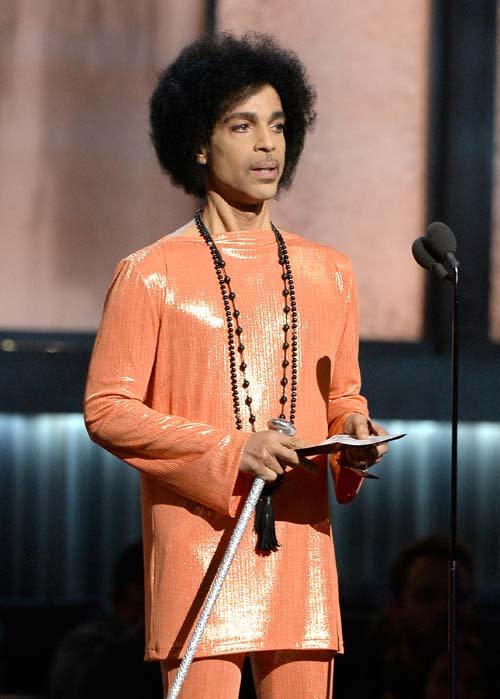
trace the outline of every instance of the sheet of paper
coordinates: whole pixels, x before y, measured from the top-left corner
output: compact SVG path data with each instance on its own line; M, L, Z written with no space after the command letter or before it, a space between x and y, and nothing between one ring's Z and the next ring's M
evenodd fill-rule
M357 439L349 435L340 434L334 435L319 443L308 447L296 450L298 454L305 456L308 455L332 452L343 446L354 447L369 447L406 437L405 433L391 435L374 435L364 439Z

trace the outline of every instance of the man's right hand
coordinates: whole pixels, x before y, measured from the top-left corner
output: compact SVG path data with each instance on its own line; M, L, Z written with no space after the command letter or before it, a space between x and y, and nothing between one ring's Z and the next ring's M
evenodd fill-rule
M291 437L274 430L265 430L251 434L247 441L240 461L239 470L254 477L259 477L269 482L275 481L278 475L284 474L284 466L299 467L316 474L319 469L315 463L297 454L295 449L310 446L306 442L296 437Z

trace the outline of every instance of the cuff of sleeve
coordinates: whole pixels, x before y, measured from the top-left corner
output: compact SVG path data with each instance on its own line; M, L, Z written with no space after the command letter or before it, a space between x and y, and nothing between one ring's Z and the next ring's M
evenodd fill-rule
M340 464L341 457L341 453L335 453L329 456L329 461L333 476L336 497L338 504L346 504L353 500L359 491L364 479L351 470L344 467Z
M252 483L245 482L249 479L244 479L240 478L240 474L239 467L243 450L251 433L241 431L235 431L231 433L230 439L232 443L230 448L224 451L224 458L222 458L218 470L221 477L220 481L213 484L211 502L206 503L208 506L226 516L235 517L238 511L242 498L246 497Z
M251 433L243 432L237 434L243 438L238 445L238 450L235 456L235 468L232 474L231 481L227 492L230 493L228 501L226 514L233 518L237 516L242 504L248 495L252 484L252 479L239 471L242 454Z

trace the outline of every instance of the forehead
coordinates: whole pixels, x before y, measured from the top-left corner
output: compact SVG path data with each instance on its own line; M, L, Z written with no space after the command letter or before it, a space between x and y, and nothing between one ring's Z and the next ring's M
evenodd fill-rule
M229 106L223 110L220 119L225 119L233 113L250 112L258 114L257 115L284 111L283 109L280 97L275 88L270 85L263 86L254 88L251 93L244 96L231 102Z

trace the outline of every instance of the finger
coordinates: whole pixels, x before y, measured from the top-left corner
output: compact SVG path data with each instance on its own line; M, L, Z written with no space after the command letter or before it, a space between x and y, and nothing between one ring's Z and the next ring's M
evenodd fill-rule
M264 466L262 466L254 475L261 478L267 482L273 482L278 478L278 474L272 470Z
M358 468L368 468L372 466L379 461L383 457L379 457L376 451L374 450L369 453L358 453L361 451L359 449L357 454L346 454L345 463L350 466Z
M379 423L370 420L371 434L376 435L387 435L388 431Z
M246 472L255 477L259 477L267 481L274 481L278 476L283 474L284 470L279 462L270 454L267 451L259 456L253 457L246 471Z
M365 416L361 414L356 413L349 416L346 420L344 428L347 433L359 439L367 439L370 435L370 427L371 427L369 419Z
M270 450L273 455L282 463L291 464L289 465L295 466L300 464L300 458L295 449L290 448L282 444L273 445L273 446Z
M254 477L258 477L263 479L264 481L269 482L275 481L278 477L279 474L274 470L270 468L263 464L259 464L253 469L252 474Z
M299 455L294 452L296 455L296 459L292 462L286 463L293 468L301 468L311 473L318 473L320 469L318 464L313 460L301 455Z
M384 454L388 452L389 448L386 444L382 444L377 447L377 450L378 454L377 458L381 458Z
M346 447L346 455L349 460L359 462L365 462L374 461L379 455L378 447L370 446L365 447Z
M262 463L262 466L269 471L271 471L277 475L281 475L285 472L280 462L272 455L268 455Z
M299 456L299 467L305 470L310 473L319 473L320 469L318 464L314 461L307 458L308 457Z
M291 437L280 433L280 439L279 441L281 445L288 449L293 450L306 448L312 445L310 443L296 437Z
M306 457L300 455L294 450L282 447L275 450L274 454L279 461L294 468L299 467L303 468L309 472L316 473L319 471L319 467L314 461L310 460Z
M349 462L362 467L370 467L377 463L381 461L384 455L386 450L373 456L373 454L368 458L362 456L353 460Z

